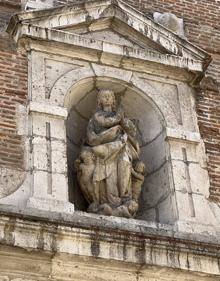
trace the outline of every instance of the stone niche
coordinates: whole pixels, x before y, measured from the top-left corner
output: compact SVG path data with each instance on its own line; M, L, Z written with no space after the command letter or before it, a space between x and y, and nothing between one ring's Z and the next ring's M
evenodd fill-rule
M25 12L13 17L7 30L18 43L18 46L27 52L29 59L29 91L28 106L24 110L26 114L26 127L21 134L26 137L26 178L13 194L0 199L0 203L29 209L33 208L43 210L71 214L76 211L86 211L87 205L77 183L74 162L78 155L85 136L87 123L96 107L96 96L99 89L107 88L114 90L118 104L122 105L128 117L135 120L138 131L138 139L141 146L141 158L147 168L145 179L140 198L140 206L136 219L171 224L180 229L197 231L197 226L211 229L219 223L216 217L220 210L214 203L210 203L207 199L209 192L209 180L206 168L204 147L199 133L195 108L195 95L194 86L198 85L202 75L210 60L209 56L204 52L152 20L120 1L96 1L48 10Z
M79 82L69 90L68 97L70 97L69 104L67 105L69 114L66 122L67 138L67 154L69 177L69 192L76 209L81 210L85 210L86 204L76 181L76 175L74 169L74 160L78 157L80 148L85 137L87 124L96 107L96 103L97 93L99 89L112 89L115 93L118 104L121 104L125 112L128 117L135 120L138 131L138 138L141 148L141 160L145 163L148 172L144 184L140 202L141 207L138 215L140 219L149 220L156 220L156 214L160 214L160 208L166 209L168 221L173 221L174 217L171 201L172 201L169 180L169 174L167 156L167 143L165 140L165 122L161 112L158 108L148 96L137 88L131 85L127 85L126 81L113 78L103 77L95 77L84 79ZM146 84L148 91L155 92L156 90L148 81Z

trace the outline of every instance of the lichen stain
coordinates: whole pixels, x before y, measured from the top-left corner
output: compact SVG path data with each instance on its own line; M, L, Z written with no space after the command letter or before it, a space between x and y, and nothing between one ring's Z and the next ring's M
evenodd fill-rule
M58 225L55 225L53 228L53 233L51 235L50 247L52 252L55 253L58 251L57 235Z
M97 257L100 255L100 246L99 235L100 234L96 233L92 235L91 236L91 252L92 256Z
M170 251L168 249L166 254L168 263L172 264L170 265L174 267L175 267L176 263L175 254L175 252L172 252Z
M37 249L43 250L44 248L44 230L43 225L40 229L37 239Z
M15 238L13 234L14 230L15 230L16 218L9 218L8 222L5 224L4 231L4 239L3 237L2 242L8 245L14 245L15 243Z
M123 244L123 260L126 261L127 257L127 249L125 241Z
M100 252L100 242L96 240L92 240L91 243L91 250L92 256L97 257L99 256Z
M137 260L140 264L146 264L146 252L145 241L144 239L138 247L137 245L135 252L135 256Z

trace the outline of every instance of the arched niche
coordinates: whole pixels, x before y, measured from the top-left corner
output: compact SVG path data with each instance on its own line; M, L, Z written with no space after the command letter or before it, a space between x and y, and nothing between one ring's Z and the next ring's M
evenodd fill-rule
M86 134L86 128L89 120L96 107L96 96L99 89L106 88L114 90L118 104L121 104L128 118L135 120L138 130L138 138L141 148L141 159L146 164L147 170L146 176L140 199L140 209L137 215L138 219L168 223L174 221L173 201L171 187L172 177L170 173L170 164L168 160L169 151L168 146L165 140L165 132L166 122L163 115L157 106L149 96L138 88L119 79L106 77L87 77L74 84L69 90L65 98L64 104L68 111L68 117L66 122L67 142L67 150L68 172L70 201L74 203L75 209L85 211L88 206L81 192L76 179L76 173L74 169L74 160L78 157L80 149ZM155 91L152 87L151 91Z

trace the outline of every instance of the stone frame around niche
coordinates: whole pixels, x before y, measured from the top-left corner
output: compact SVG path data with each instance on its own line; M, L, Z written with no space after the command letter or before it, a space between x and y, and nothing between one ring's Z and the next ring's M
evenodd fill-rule
M163 158L167 165L166 172L167 177L166 188L168 192L163 194L162 198L156 196L166 189L160 189L155 179L160 178L153 175L154 180L143 196L145 205L139 219L161 223L171 224L181 230L197 231L202 224L204 230L211 228L219 224L218 216L219 210L217 205L207 200L209 193L209 179L206 167L206 157L203 142L200 137L195 109L195 89L210 59L206 53L164 28L156 24L151 20L119 1L103 1L88 4L86 12L93 14L98 28L102 27L103 19L102 9L106 9L107 13L103 17L111 17L113 13L118 19L122 21L127 35L132 30L138 37L142 43L147 44L144 49L122 45L112 42L86 38L82 35L71 33L65 31L67 20L70 25L85 21L85 18L74 18L75 12L84 15L86 7L79 5L75 10L68 7L51 10L51 18L48 18L48 11L29 12L18 15L11 20L8 30L17 42L19 47L28 54L29 67L28 74L29 85L27 106L22 109L24 116L18 116L18 122L19 134L25 137L26 165L26 177L22 184L17 186L17 190L13 193L0 199L0 204L14 205L20 208L36 209L61 213L71 214L78 209L69 201L68 183L67 179L66 126L73 99L74 91L93 89L97 83L105 83L122 84L128 91L132 91L153 107L153 112L157 112L158 118L162 124L161 137L156 149L163 143ZM156 161L153 153L147 152L152 162ZM151 150L149 145L149 150L159 154L160 149ZM102 2L104 3L101 10L96 9ZM52 22L60 25L51 27ZM62 15L62 21L58 21L60 15ZM150 206L149 201L155 202ZM147 39L143 43L143 36ZM122 15L129 14L127 18ZM145 29L149 32L143 34ZM119 8L121 13L116 13ZM129 99L124 99L125 104Z
M150 201L159 200L159 207L150 207L142 212L141 219L163 223L173 224L178 220L195 222L199 219L194 204L195 198L203 203L208 194L208 176L205 167L203 144L200 138L196 122L196 115L193 109L193 94L189 86L183 81L173 80L150 74L142 73L74 59L69 60L68 57L45 53L38 50L31 50L30 55L31 72L29 74L31 89L29 93L27 143L29 154L27 164L27 175L25 183L12 195L1 200L6 203L18 198L21 193L23 206L51 211L72 213L75 207L69 201L68 181L67 177L66 130L67 118L72 107L84 90L87 93L96 87L97 83L108 85L113 83L114 87L118 84L143 97L157 114L162 126L160 142L164 142L164 155L167 166L166 172L167 176L168 191L163 194L166 199L155 198L162 189L154 183L152 185L156 190L146 190L145 198L150 194ZM47 61L63 66L63 73L52 83L47 84L47 79L51 74L46 75ZM177 94L178 110L175 111L167 96L157 92L157 85L165 89L168 84ZM192 169L196 169L204 184L199 185L193 177ZM158 145L155 152L160 151ZM48 91L49 84L53 85ZM52 159L51 164L48 157ZM182 203L184 201L184 209Z

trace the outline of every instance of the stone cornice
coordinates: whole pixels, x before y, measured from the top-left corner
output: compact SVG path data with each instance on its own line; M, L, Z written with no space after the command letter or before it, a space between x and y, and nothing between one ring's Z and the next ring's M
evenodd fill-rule
M118 44L110 43L99 40L92 39L86 38L80 35L74 34L68 32L46 28L44 28L37 26L24 24L19 28L15 38L17 42L21 38L27 37L34 39L55 42L62 44L67 44L71 46L75 46L88 49L92 49L97 51L101 53L107 53L115 55L121 57L129 57L129 59L137 59L154 63L162 64L166 66L181 68L188 70L188 71L201 72L203 71L203 64L201 61L168 54L160 54L145 50L130 47L122 46Z
M64 220L61 214L50 214L50 219L44 220L40 212L27 215L23 211L19 214L7 213L1 210L0 223L0 245L13 246L25 249L33 249L64 254L93 257L118 261L131 262L135 264L143 264L154 265L216 275L220 274L218 262L220 247L219 241L207 242L201 242L199 237L181 237L181 233L176 233L167 226L159 225L133 220L128 224L127 219L115 218L111 218L95 215L90 215L82 213L75 213ZM207 268L207 261L209 265Z

